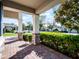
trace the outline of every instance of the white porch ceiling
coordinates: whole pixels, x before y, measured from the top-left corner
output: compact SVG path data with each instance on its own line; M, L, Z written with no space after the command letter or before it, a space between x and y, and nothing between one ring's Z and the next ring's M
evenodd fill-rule
M20 4L31 8L35 9L35 13L38 14L39 14L51 8L57 4L59 4L61 0L10 0L12 1Z
M47 1L50 1L48 0L10 0L12 1L26 6L36 9L41 5Z
M9 7L15 8L18 9L18 8L22 10L27 11L27 12L29 11L38 14L42 13L43 12L47 10L58 4L61 2L61 0L8 0L7 2L6 0L3 0L4 4L3 5L7 5ZM13 5L15 5L13 6ZM11 4L12 4L12 5ZM11 5L11 6L10 5Z
M56 5L64 1L64 0L3 0L3 5L4 7L3 7L3 10L6 12L7 12L7 14L9 18L10 13L13 10L13 13L15 11L15 12L21 11L22 10L22 11L26 11L26 12L34 13L34 14L40 14L40 13L44 12L50 9L51 8ZM16 15L15 18L17 18L17 14ZM8 15L8 12L9 12L9 15ZM11 13L11 15L14 15ZM11 18L12 16L10 16ZM14 8L14 9L11 8ZM8 10L6 11L6 10ZM7 12L8 11L8 12ZM10 12L9 11L10 11ZM6 15L5 16L6 16Z

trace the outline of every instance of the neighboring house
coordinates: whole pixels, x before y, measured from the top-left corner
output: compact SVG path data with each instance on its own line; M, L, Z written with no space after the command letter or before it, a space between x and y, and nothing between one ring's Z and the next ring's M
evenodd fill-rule
M77 30L73 29L72 31L71 29L71 33L77 33Z
M11 24L5 23L3 25L3 30L4 32L9 31L17 30L17 26L15 24Z
M11 31L14 27L9 26L4 26L7 28L4 28Z

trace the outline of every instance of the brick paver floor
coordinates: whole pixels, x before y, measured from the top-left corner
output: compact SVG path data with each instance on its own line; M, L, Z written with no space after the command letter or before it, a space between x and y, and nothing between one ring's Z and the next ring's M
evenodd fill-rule
M35 45L37 46L32 45L28 45L27 42L21 41L13 41L5 44L5 50L4 48L2 59L72 59L62 54L50 49L45 46L40 44L41 45Z

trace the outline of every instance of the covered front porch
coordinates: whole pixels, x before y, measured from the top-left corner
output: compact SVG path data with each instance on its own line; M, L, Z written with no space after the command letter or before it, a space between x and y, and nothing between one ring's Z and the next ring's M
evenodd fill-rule
M40 37L39 32L40 34L39 27L39 15L44 12L48 10L58 4L63 3L61 2L65 3L64 2L63 0L58 1L60 0L48 0L50 1L46 0L38 1L40 0L31 1L33 0L28 1L22 0L24 1L14 0L11 1L7 0L9 1L4 0L3 3L3 11L4 9L3 13L3 17L5 17L14 18L18 20L18 26L19 24L18 28L18 32L17 35L18 33L18 38L19 40L23 40L23 36L22 33L23 35L22 23L23 19L22 21L22 13L27 13L31 15L32 15L33 21L33 32L31 33L33 33L32 37L33 35L32 39L33 37L32 43L35 44L39 44L40 43L40 39L39 35ZM1 31L1 32L3 36L3 31ZM23 2L23 3L22 4L22 2ZM38 4L38 2L39 2L39 3ZM3 30L3 29L2 28L2 30Z
M39 23L39 15L44 12L48 10L58 4L63 3L64 3L64 0L40 0L42 1L38 0L26 0L28 1L24 0L20 0L22 1L16 0L7 0L9 1L3 0L3 17L5 17L14 18L18 20L18 25L19 23L18 30L18 34L17 32L18 36L18 37L17 41L16 38L10 38L14 41L7 40L9 41L4 43L7 43L5 44L5 48L2 54L3 54L2 59L72 59L60 53L50 49L49 48L45 46L40 44L40 38ZM23 41L23 36L22 21L22 13L27 13L31 15L32 15L33 21L33 27L32 38L32 42L28 43L28 42ZM1 28L1 35L3 35L3 28Z

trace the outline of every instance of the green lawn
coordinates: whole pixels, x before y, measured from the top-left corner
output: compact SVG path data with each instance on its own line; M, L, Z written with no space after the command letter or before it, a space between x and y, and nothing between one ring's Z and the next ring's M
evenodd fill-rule
M5 33L2 35L6 37L7 36L17 36L17 34L13 33Z
M4 33L3 35L4 37L9 36L17 36L17 34L13 33ZM33 33L23 33L25 34L29 34L29 35Z

